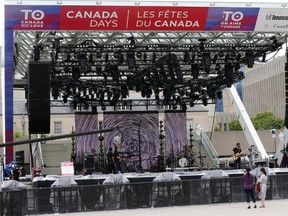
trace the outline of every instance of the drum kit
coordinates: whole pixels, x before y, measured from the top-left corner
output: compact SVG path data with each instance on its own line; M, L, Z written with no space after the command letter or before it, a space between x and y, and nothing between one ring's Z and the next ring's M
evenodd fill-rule
M182 168L186 167L190 167L193 166L194 162L194 154L191 148L187 146L184 146L183 149L180 154L175 156L173 155L169 156L167 159L167 165L172 168L174 168L178 166Z

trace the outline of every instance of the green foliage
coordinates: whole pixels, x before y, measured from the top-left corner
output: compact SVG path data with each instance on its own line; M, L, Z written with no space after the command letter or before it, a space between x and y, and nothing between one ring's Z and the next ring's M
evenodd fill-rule
M26 136L18 131L15 131L14 134L14 138L26 138Z
M284 120L276 116L271 112L260 112L262 113L258 113L254 118L251 118L251 120L256 130L269 130L274 128L275 129L280 129L284 127ZM229 128L231 132L232 131L242 130L239 120L234 120L229 124Z
M237 131L242 130L241 125L239 121L240 120L236 120L232 121L229 125L229 130L232 131Z
M218 127L214 127L214 131L219 132L217 131L221 131L222 130Z

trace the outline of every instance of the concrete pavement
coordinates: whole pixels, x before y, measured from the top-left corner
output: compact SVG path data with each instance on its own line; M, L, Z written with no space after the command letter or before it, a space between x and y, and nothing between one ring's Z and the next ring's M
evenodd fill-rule
M261 202L257 202L258 207L256 208L247 209L247 202L230 203L218 204L202 205L184 206L179 207L177 206L172 207L154 208L135 209L115 210L104 211L84 212L75 213L55 214L53 215L74 216L90 216L94 215L101 216L199 216L249 216L288 216L288 199L283 199L279 200L270 200L266 201L266 208L259 208ZM51 214L47 214L46 216L51 216ZM253 203L251 203L252 208Z

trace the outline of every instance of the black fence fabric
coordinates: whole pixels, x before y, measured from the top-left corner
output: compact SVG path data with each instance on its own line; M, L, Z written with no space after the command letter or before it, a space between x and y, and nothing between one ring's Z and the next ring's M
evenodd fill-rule
M103 184L50 188L37 188L13 191L4 191L0 192L0 215L35 215L51 213L59 213L78 212L125 209L142 208L207 204L235 202L245 202L245 196L242 177L231 177L233 178L210 179L196 179L168 182L138 182L127 184L121 184L101 185ZM281 174L283 175L269 176L267 187L267 199L288 199L288 189L287 174Z

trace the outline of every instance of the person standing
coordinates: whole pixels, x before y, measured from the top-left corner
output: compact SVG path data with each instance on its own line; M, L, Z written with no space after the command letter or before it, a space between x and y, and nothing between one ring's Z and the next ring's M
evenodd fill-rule
M236 143L236 147L234 148L233 149L232 157L234 161L234 168L237 169L241 169L241 159L240 155L242 151L240 145L240 143Z
M267 189L267 182L268 180L266 171L264 167L263 166L260 170L260 175L257 179L257 183L260 183L260 189L261 187L259 194L258 192L258 197L261 201L261 205L260 208L265 208L266 191Z
M106 155L107 162L108 168L107 166L108 170L108 174L114 173L115 171L114 155L112 151L112 147L110 147L108 153Z
M249 209L251 208L250 203L250 198L251 198L254 204L254 208L257 208L255 195L254 194L254 176L250 173L251 169L248 167L247 166L246 171L243 176L244 188L246 196L246 199L248 206L247 208Z
M120 173L118 172L123 173L121 166L121 160L122 160L118 151L118 147L116 145L114 148L114 154L115 170L115 174L116 174Z

